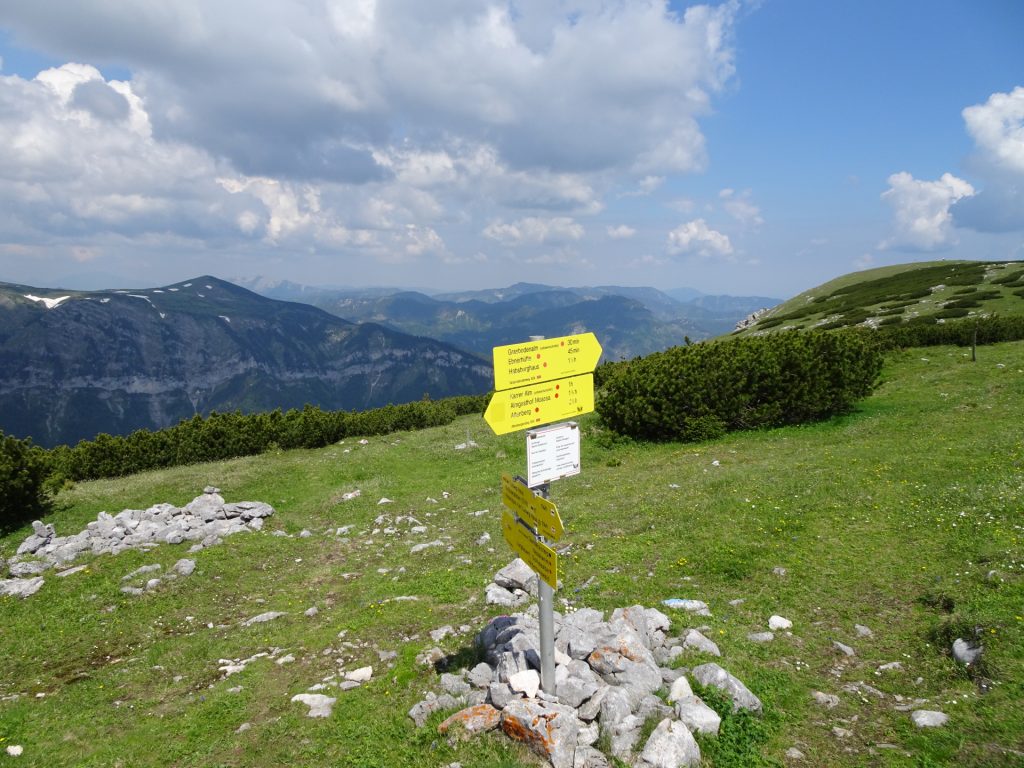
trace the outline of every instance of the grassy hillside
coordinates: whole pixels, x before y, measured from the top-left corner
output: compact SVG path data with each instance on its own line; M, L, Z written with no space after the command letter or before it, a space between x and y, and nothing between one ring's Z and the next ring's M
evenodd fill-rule
M1024 314L1024 262L937 261L884 267L845 275L801 294L774 308L741 333L747 334L775 330L818 327L829 328L858 325L881 326L910 322L943 322L948 319L979 316Z
M708 766L786 765L785 750L796 746L814 766L1016 766L1024 749L1024 494L1024 342L983 347L975 364L957 347L910 350L889 358L882 385L855 414L822 424L743 434L700 445L614 443L584 419L583 474L552 485L567 530L558 605L606 609L679 597L707 601L712 619L672 612L674 630L706 623L723 653L722 663L764 700L766 713L759 727L741 729L728 741L702 740ZM217 484L228 501L263 499L278 510L261 534L239 534L196 555L197 572L136 598L121 593L121 578L143 564L161 563L165 571L186 553L186 545L87 559L89 569L61 579L49 574L41 591L27 600L0 598L0 747L20 745L22 766L445 766L457 760L465 768L538 765L535 758L497 734L454 745L435 733L440 713L417 731L405 713L429 690L438 690L438 674L415 659L434 644L427 633L446 624L473 628L440 643L458 661L472 662L472 634L500 610L483 605L483 586L512 557L500 534L499 474L524 469L524 436L493 437L479 416L442 428L307 451L293 451L84 484L64 492L50 521L61 535L79 530L99 512L187 502L207 484ZM340 668L374 665L372 682L340 693L331 719L311 720L291 698ZM948 656L951 639L976 632L985 644L984 662L973 679ZM748 640L775 613L791 619L794 627L763 646ZM944 710L951 721L942 729L917 730L906 707ZM224 680L219 666L275 649L296 659L288 665L261 658ZM288 613L275 621L243 628L242 621L268 610ZM30 529L0 540L0 556L9 557ZM812 700L812 690L836 695L841 703L829 711ZM428 529L418 534L394 519L411 514ZM853 658L835 652L833 640L854 647ZM413 554L411 545L436 540L444 543ZM398 652L390 670L377 651ZM874 636L858 637L854 624L869 626ZM470 436L480 447L456 451Z

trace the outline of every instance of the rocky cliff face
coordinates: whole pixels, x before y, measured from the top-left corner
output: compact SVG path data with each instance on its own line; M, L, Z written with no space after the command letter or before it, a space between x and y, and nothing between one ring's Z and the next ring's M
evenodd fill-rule
M71 292L0 284L0 430L47 446L92 438L101 431L119 435L140 428L160 429L197 413L285 409L309 403L327 409L363 409L420 399L426 392L433 398L486 391L491 385L491 369L485 361L438 341L410 336L374 324L354 324L307 305L271 300L209 276L161 288L129 291Z

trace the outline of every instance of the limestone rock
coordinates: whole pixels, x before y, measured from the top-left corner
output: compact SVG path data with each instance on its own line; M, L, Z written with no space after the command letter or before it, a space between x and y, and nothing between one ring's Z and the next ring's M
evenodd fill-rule
M949 721L949 716L944 713L938 711L922 710L916 710L911 713L911 718L915 726L919 728L938 727L944 726Z
M680 768L684 766L695 766L700 764L700 750L692 735L684 723L666 718L660 722L649 738L640 756L639 766L646 768Z
M45 580L40 575L32 578L24 579L15 578L11 579L0 579L0 596L10 596L26 598L38 592Z
M581 723L572 709L563 705L540 701L516 700L506 706L501 715L501 726L506 735L529 746L536 754L549 761L554 768L573 768L574 756Z
M789 629L793 626L792 621L784 617L777 615L772 615L769 619L769 630L776 631Z
M828 709L832 709L839 705L840 701L839 697L832 694L828 694L818 691L812 691L811 696L819 705Z
M851 647L838 641L833 641L832 646L835 650L844 655L848 657L852 657L856 654L855 650Z
M243 622L243 626L249 626L260 623L265 623L285 615L285 612L275 611L269 611L250 618Z
M692 649L718 657L722 656L717 644L716 644L696 629L690 629L686 634L683 644L684 648Z
M983 652L983 646L977 643L961 638L957 638L952 645L952 654L955 660L960 663L966 665L974 664L981 656Z
M748 709L760 715L762 708L762 703L743 683L716 663L707 663L694 668L691 673L694 679L703 685L716 687L726 693L732 700L734 712L740 709Z
M454 728L461 729L461 733L469 736L495 729L499 726L501 718L501 712L489 704L483 704L462 709L449 717L438 726L439 734L445 734Z
M676 702L675 707L675 712L680 721L686 725L691 731L714 735L718 734L721 722L721 718L715 710L708 706L699 697L691 695Z
M331 716L333 706L336 702L336 698L329 697L322 694L299 694L292 697L291 701L306 704L309 708L308 717L313 718L326 718Z

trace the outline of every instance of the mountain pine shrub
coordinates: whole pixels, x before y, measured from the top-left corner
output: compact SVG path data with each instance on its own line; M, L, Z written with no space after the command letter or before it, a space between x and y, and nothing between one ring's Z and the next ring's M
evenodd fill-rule
M881 369L881 352L861 333L812 331L779 333L760 337L737 338L674 348L637 360L607 378L596 407L604 423L614 431L637 438L660 441L697 441L717 437L729 431L800 423L822 419L851 410L855 402L872 392Z
M47 501L44 484L49 472L49 465L44 450L32 444L31 440L22 440L0 433L0 531L9 531L28 521L41 516L46 511Z

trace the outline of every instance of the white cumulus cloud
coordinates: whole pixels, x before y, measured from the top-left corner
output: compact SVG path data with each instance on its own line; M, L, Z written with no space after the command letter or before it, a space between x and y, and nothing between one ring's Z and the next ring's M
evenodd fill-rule
M950 207L959 200L974 195L975 191L971 184L949 173L934 181L918 180L905 171L888 176L889 188L880 197L892 207L894 219L894 235L880 243L878 248L915 251L936 251L952 246L956 241Z
M752 202L752 190L745 190L739 193L729 187L720 191L719 196L727 213L744 226L755 228L763 224L764 220L757 205Z
M967 130L978 146L985 153L996 163L1016 173L1024 174L1024 87L1019 86L1009 93L993 93L985 104L967 107L962 112Z
M668 235L668 249L671 254L694 254L705 257L719 256L726 257L733 255L734 249L728 236L720 232L710 228L703 218L699 218L676 227Z
M623 225L613 226L608 226L606 230L608 237L615 240L632 238L636 233L636 229L624 224Z
M512 247L531 244L562 244L581 239L584 234L584 228L570 217L539 218L535 217L525 217L514 222L506 223L500 220L489 223L482 232L485 236L507 246Z

